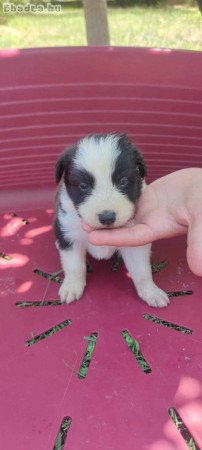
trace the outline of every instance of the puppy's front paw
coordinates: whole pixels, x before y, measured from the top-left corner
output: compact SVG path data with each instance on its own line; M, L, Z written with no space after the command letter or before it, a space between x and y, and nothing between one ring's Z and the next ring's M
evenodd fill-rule
M149 306L156 307L165 307L170 303L168 295L164 291L157 287L154 283L147 282L142 284L136 287L139 295Z
M70 303L74 301L75 300L79 300L83 293L86 283L84 279L78 278L67 279L65 278L59 290L59 295L62 302Z

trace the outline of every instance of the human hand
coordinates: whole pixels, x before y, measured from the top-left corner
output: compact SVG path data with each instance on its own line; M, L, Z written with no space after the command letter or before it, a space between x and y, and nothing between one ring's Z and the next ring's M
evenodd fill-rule
M202 276L202 169L196 168L190 168L177 171L159 179L150 184L143 193L137 204L136 208L135 219L130 221L126 226L118 229L93 230L87 225L83 223L83 227L89 234L89 242L95 245L108 245L118 247L139 246L164 238L174 237L175 235L187 234L187 259L190 269L197 275Z

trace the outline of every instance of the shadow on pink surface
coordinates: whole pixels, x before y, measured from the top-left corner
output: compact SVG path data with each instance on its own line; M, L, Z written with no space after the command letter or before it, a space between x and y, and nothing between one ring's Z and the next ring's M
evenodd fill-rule
M201 376L202 366L201 358L202 332L201 326L202 306L201 297L202 279L195 276L188 269L185 256L186 244L184 237L154 244L153 262L167 261L169 265L155 275L158 285L167 291L193 291L192 295L173 297L168 308L160 310L150 308L140 300L122 264L116 273L111 270L112 262L91 261L93 272L89 273L87 288L81 301L68 305L19 308L15 302L58 300L58 283L34 273L35 268L49 274L59 270L60 265L51 228L52 214L49 208L53 204L54 190L54 166L59 154L66 145L72 145L81 137L91 133L126 132L141 149L147 162L149 181L184 167L201 167L202 153L201 103L202 99L201 80L202 52L173 51L166 49L106 48L59 48L0 51L0 91L2 110L0 121L0 181L2 218L0 257L1 322L0 331L0 394L1 404L0 413L1 447L7 450L56 450L56 440L64 416L72 418L66 441L59 435L60 443L57 450L186 450L187 444L168 415L169 407L175 407L197 442L198 448L202 448ZM86 378L79 379L78 374L87 346L86 338L94 332L99 334ZM127 329L132 338L139 343L140 349L151 368L151 373L144 373L121 333ZM190 335L144 319L144 314L155 315L160 319L194 330ZM40 335L44 336L29 347L25 343ZM61 324L70 320L71 324L62 328ZM11 212L16 212L18 217L11 217Z
M121 263L116 272L112 272L113 262L89 260L94 272L88 273L88 283L83 299L70 305L22 308L16 307L16 302L58 300L58 283L37 275L33 270L38 269L50 274L61 269L52 231L52 209L18 213L15 218L7 214L2 216L2 228L1 251L12 259L0 258L1 266L1 362L1 438L4 448L19 450L43 450L53 449L63 416L69 416L72 420L63 449L69 448L83 450L92 449L121 450L125 447L129 450L139 449L162 450L186 449L187 445L168 414L169 407L176 408L200 448L202 444L201 422L202 412L201 377L202 364L201 359L201 279L190 273L185 260L186 243L184 238L159 242L154 246L153 259L155 263L166 259L168 265L154 276L161 287L170 292L192 290L193 295L172 298L169 307L165 309L152 309L139 300L131 281ZM132 337L139 342L141 351L152 369L151 373L145 374L121 335L123 329L128 330ZM82 380L77 376L86 350L85 336L90 336L95 330L99 335L86 378ZM194 334L190 335L144 320L145 313L157 316L163 320L191 328ZM25 344L28 340L55 328L68 319L72 320L72 324L38 341L28 349ZM11 422L13 433L7 433ZM21 222L25 216L27 222Z

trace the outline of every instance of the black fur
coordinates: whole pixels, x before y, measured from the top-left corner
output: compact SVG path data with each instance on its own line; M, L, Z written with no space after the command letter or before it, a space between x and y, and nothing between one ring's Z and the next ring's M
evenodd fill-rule
M65 149L65 150L58 160L56 164L55 174L56 178L56 182L59 183L64 173L64 181L66 180L68 183L68 178L73 162L74 157L76 153L77 147L73 146L68 149Z
M77 169L74 165L74 160L76 153L77 147L72 147L66 150L59 159L56 165L56 178L57 184L61 179L64 174L64 182L68 193L73 202L76 206L83 202L86 197L90 195L93 189L95 182L93 175L92 175L84 169L82 170ZM83 189L85 183L87 189Z
M85 170L84 169L80 170L76 168L73 168L71 172L69 174L68 181L66 184L65 182L67 191L75 206L77 206L85 200L92 192L95 184L95 180L92 174ZM85 185L85 190L84 188Z
M118 137L117 150L117 158L114 171L112 174L112 182L120 192L127 196L132 203L135 203L141 194L142 181L147 173L145 164L143 158L140 153L130 140L126 134L113 134ZM81 203L90 195L92 194L96 181L93 175L84 169L79 169L75 166L74 161L76 156L77 148L78 147L74 146L72 148L66 149L59 159L56 165L56 180L58 184L62 177L63 177L66 189L69 196L73 202L76 208ZM58 213L60 210L65 216L66 212L62 208L62 207L58 196L56 212L57 216L54 223L54 228L57 241L60 249L66 249L72 247L73 242L65 239L58 217ZM91 136L97 140L108 138L108 135L101 134Z
M69 248L71 248L73 244L73 242L69 241L67 241L64 237L58 217L56 217L54 223L54 230L56 238L57 241L60 249L63 250Z
M143 159L140 153L133 145L127 135L122 134L119 139L118 148L121 152L118 156L116 163L115 169L112 175L112 181L114 185L134 203L139 197L141 193L142 180L146 175L146 167ZM125 179L125 185L123 184Z

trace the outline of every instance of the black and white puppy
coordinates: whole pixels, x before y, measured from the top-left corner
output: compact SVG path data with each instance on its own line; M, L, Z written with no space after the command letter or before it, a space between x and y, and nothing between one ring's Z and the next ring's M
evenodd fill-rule
M109 259L117 249L111 246L95 246L89 243L87 234L81 226L81 218L92 227L98 229L120 227L126 224L135 214L135 205L142 192L146 187L144 180L146 173L146 168L143 158L126 135L113 134L91 135L80 140L75 147L65 150L59 159L56 166L56 177L57 183L62 179L56 199L56 216L54 225L58 248L64 273L64 280L60 288L59 293L61 300L69 303L80 298L86 285L86 252L98 259ZM132 278L139 295L148 305L162 307L166 306L169 302L167 294L156 286L153 281L150 262L151 244L139 247L121 247L119 251Z

